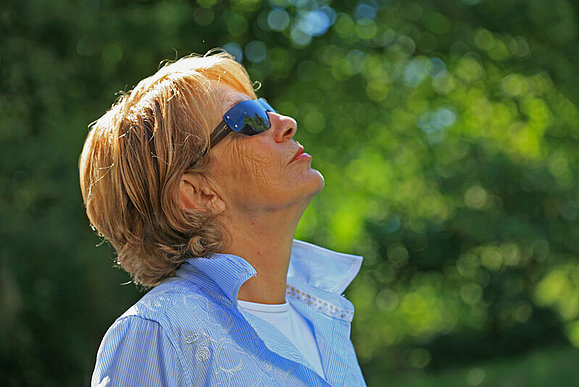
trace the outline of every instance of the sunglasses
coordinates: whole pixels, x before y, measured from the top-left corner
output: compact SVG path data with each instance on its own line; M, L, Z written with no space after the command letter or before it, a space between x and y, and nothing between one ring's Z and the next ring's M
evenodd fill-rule
M265 99L261 98L257 100L248 100L240 102L235 105L224 114L221 122L211 134L210 139L210 148L212 148L225 138L229 133L234 132L252 136L263 132L269 129L271 125L267 112L277 113Z

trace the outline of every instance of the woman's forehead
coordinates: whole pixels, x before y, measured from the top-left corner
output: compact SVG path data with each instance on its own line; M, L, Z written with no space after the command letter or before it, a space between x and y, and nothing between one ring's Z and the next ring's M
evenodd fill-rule
M247 100L252 99L248 95L233 88L228 86L219 86L218 93L220 94L222 103L222 109L223 113L224 113L237 103Z

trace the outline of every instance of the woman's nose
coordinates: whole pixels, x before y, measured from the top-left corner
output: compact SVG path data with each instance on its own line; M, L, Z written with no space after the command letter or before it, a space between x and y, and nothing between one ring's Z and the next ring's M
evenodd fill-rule
M295 134L297 130L297 122L292 118L287 116L281 115L277 113L269 112L268 114L271 122L271 126L270 130L272 130L276 142L281 142L290 140Z

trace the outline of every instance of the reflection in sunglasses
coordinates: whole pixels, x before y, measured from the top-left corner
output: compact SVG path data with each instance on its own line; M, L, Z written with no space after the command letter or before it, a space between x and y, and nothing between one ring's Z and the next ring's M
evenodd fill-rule
M247 134L255 134L263 132L267 130L270 126L269 119L264 118L256 112L253 116L244 115L244 125L240 133Z

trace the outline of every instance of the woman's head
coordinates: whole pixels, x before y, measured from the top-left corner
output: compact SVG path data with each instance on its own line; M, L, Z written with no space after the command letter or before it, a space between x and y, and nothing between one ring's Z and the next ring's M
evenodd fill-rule
M226 96L218 90L233 90L255 99L251 83L243 67L226 54L219 53L202 57L192 56L164 66L154 75L141 81L132 91L123 95L110 110L91 126L79 162L81 188L89 219L94 227L110 242L117 252L119 264L134 277L135 281L146 286L154 285L174 271L189 255L202 256L219 251L223 244L223 231L213 213L204 211L183 211L179 203L178 188L185 172L202 177L206 175L211 163L211 152L207 154L210 134L219 122Z
M241 223L245 219L251 218L255 223L260 216L266 215L270 221L275 216L283 220L291 218L297 221L311 200L323 187L323 179L319 172L311 168L311 156L303 152L303 147L293 139L298 126L294 119L275 112L268 104L269 129L256 135L244 135L234 134L230 135L212 149L212 165L209 179L213 190L223 203L229 221ZM258 101L247 101L252 98L244 93L228 87L224 87L220 92L224 100L223 111L226 117L233 111L233 116L237 107L242 107L246 104L255 105ZM258 109L246 108L253 113Z

